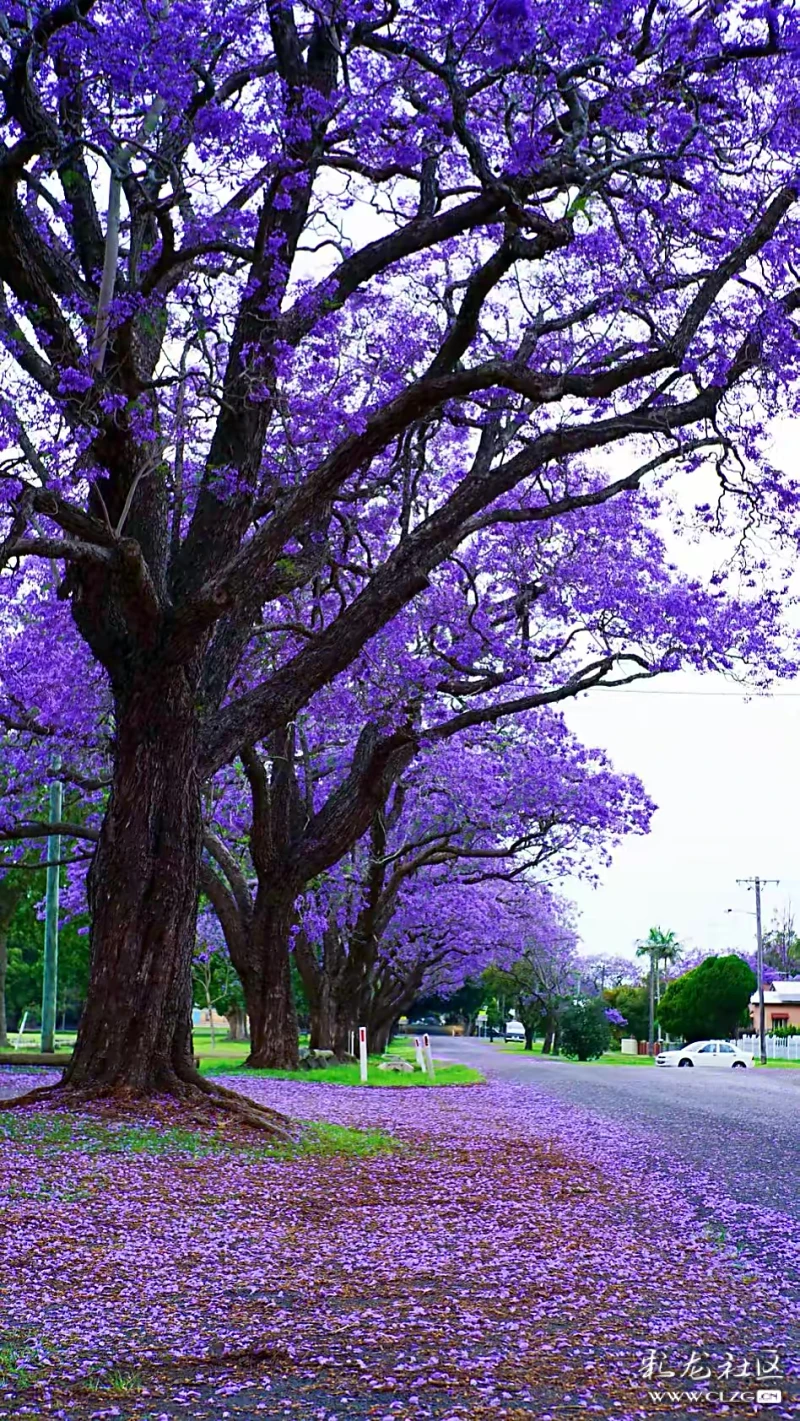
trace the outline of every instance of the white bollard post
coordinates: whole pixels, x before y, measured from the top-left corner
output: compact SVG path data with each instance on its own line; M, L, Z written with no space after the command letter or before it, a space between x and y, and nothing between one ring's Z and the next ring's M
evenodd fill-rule
M367 1083L368 1078L366 1029L363 1025L358 1028L359 1038L360 1077L362 1083Z
M420 1038L418 1036L414 1038L415 1055L416 1059L416 1065L425 1073L427 1069L426 1063L422 1049Z
M24 1034L29 1013L26 1009L22 1019L18 1035L14 1044L14 1049L15 1051L19 1049L23 1042Z
M348 1054L352 1057L355 1053L355 1032L351 1029L348 1034Z
M423 1053L425 1058L428 1076L430 1081L433 1082L435 1074L433 1061L430 1044L430 1039L428 1033L425 1033L423 1037Z

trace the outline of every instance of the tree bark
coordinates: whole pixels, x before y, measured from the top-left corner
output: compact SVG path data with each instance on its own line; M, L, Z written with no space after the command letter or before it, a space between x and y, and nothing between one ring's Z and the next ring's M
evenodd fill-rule
M246 1012L238 1009L232 1009L226 1013L229 1030L229 1040L237 1042L243 1042L248 1040L247 1019Z
M231 961L242 985L246 1014L249 1019L251 1048L246 1064L259 1069L295 1069L299 1064L297 1019L292 989L290 965L291 936L295 921L296 886L285 880L278 889L260 878L255 903L251 900L249 887L237 864L226 855L219 844L212 844L212 851L225 872L225 880L206 863L201 864L201 883L212 902L223 930Z
M332 991L330 981L326 978L323 982L319 1000L311 1009L310 1049L333 1050L337 1056L344 1056L350 1052L350 1033L357 1030L355 1003L351 1001L344 1001Z
M557 1014L553 1011L548 1011L545 1016L545 1030L542 1050L542 1054L550 1054L557 1055L559 1050L559 1038L558 1019Z
M359 972L346 970L333 978L323 974L319 1003L312 1012L311 1046L317 1049L332 1049L338 1057L347 1054L350 1049L350 1033L357 1033L358 1026L365 1023L359 1021L359 1006L361 998Z
M370 1054L375 1055L383 1054L389 1044L393 1028L397 1019L394 1015L388 1020L384 1020L374 1026L371 1033L368 1029L368 1049Z
M242 982L250 1025L251 1048L246 1065L260 1069L297 1069L299 1065L298 1025L291 980L290 961L291 935L295 922L294 898L293 894L259 895L246 947L246 956L241 965L233 961Z
M525 1034L525 1040L524 1047L525 1051L533 1051L533 1045L534 1031L532 1026L530 1027L526 1025L524 1026Z
M365 989L373 963L373 953L369 943L355 936L345 945L337 926L331 924L323 934L319 956L301 935L296 943L296 960L309 1003L311 1021L310 1048L333 1050L337 1056L345 1056L350 1050L350 1035L364 1022L361 1017Z
M381 1054L388 1046L393 1029L400 1017L408 1011L419 993L423 974L416 971L402 982L383 982L370 989L370 1002L366 1015L368 1049L371 1054Z
M176 672L145 675L116 704L117 740L111 795L89 881L92 923L89 991L73 1056L62 1081L65 1086L99 1092L184 1093L185 1087L200 1080L193 1064L191 1043L192 975L202 824L197 767L197 714L190 676Z

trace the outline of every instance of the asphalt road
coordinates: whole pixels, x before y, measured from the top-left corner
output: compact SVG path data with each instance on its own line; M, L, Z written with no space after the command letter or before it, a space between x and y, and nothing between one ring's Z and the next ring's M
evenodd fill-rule
M632 1133L646 1148L648 1163L689 1193L698 1207L719 1218L742 1250L762 1258L770 1236L774 1242L783 1230L796 1249L800 1216L800 1069L754 1069L746 1071L691 1071L641 1066L583 1065L513 1052L480 1040L436 1037L435 1055L469 1064L497 1078L526 1086L620 1123L629 1139ZM800 1256L792 1262L784 1254L786 1278L800 1279ZM730 1200L741 1207L725 1209Z

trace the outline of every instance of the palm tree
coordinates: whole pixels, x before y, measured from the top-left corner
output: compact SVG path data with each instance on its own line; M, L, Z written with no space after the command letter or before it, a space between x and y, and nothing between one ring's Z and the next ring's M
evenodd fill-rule
M664 931L659 927L651 927L647 938L637 944L636 953L637 957L647 957L649 961L649 1035L648 1050L652 1056L655 1040L655 1002L660 1000L660 965L674 962L680 954L681 947L673 930Z

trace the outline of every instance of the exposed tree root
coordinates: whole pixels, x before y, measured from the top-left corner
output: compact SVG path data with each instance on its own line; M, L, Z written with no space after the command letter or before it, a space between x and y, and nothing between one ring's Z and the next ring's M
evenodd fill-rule
M28 1091L21 1095L0 1100L0 1111L19 1109L34 1105L48 1106L56 1110L80 1109L87 1105L102 1104L122 1110L158 1100L169 1102L199 1125L206 1127L216 1118L230 1119L269 1134L274 1139L288 1143L298 1139L301 1131L287 1116L250 1100L236 1092L209 1081L193 1071L186 1071L186 1079L174 1072L169 1082L161 1082L150 1091L125 1085L80 1086L62 1082Z
M277 1111L248 1099L236 1091L209 1081L198 1073L196 1081L191 1082L190 1089L198 1089L214 1108L259 1127L268 1129L277 1136L286 1140L297 1139L299 1132L288 1117Z
M49 1103L53 1101L55 1092L60 1088L57 1084L33 1089L21 1095L0 1099L0 1110L5 1111L41 1103Z

